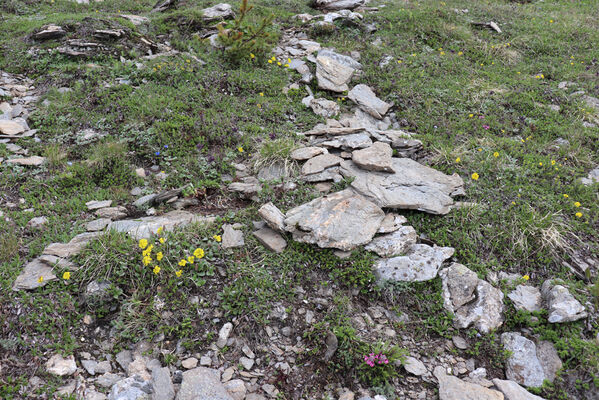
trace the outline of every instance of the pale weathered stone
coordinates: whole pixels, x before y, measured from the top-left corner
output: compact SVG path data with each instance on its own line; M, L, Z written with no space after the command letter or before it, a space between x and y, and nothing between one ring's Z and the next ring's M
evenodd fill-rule
M393 151L389 145L381 142L376 142L369 147L361 150L352 151L352 161L361 168L366 170L375 171L394 172L392 166L392 155Z
M244 381L240 379L236 379L228 381L224 385L224 386L228 393L232 396L234 400L245 400L246 396L247 389L246 389Z
M545 375L545 379L552 383L555 380L557 373L562 367L562 362L558 355L557 351L552 343L548 341L539 341L536 345L537 358L539 359Z
M356 149L364 149L372 146L373 144L369 134L365 133L357 133L340 136L336 136L330 139L326 140L319 140L311 144L318 144L322 146L327 148L331 148L340 149L348 151L352 151Z
M30 156L32 157L18 158L14 158L6 160L7 163L20 165L23 166L39 166L43 164L46 160L46 158L45 157L35 156Z
M287 244L286 240L278 233L272 229L266 227L254 232L253 231L253 235L268 249L277 253L281 253L286 248Z
M98 209L95 211L95 215L100 218L107 218L113 220L121 219L127 216L127 209L122 206L118 206L114 207L107 207Z
M402 226L395 232L377 237L365 247L366 250L375 252L381 257L392 257L404 254L411 246L417 242L417 234L414 228L410 226Z
M107 229L109 230L113 229L119 232L125 232L135 239L149 238L153 234L161 227L166 231L172 231L176 228L183 227L187 225L197 223L212 224L216 218L206 216L198 215L184 211L176 210L160 216L143 217L135 220L123 220L111 222Z
M364 111L378 119L382 119L391 106L392 105L379 99L372 90L371 88L363 84L358 84L348 94L348 98L354 102Z
M546 377L540 361L537 356L536 345L532 341L527 339L517 332L506 332L501 335L501 340L505 349L512 353L507 360L506 365L506 376L507 378L527 387L539 387L543 385L543 382Z
M198 367L184 372L180 389L176 396L176 400L195 400L199 399L206 400L234 400L220 381L220 373L216 370L203 367Z
M239 230L233 228L232 224L224 224L223 227L222 241L221 244L223 248L233 248L240 247L244 246L245 242L244 241L243 232Z
M361 65L350 57L338 54L329 50L321 50L316 59L316 77L318 82L318 86L322 89L329 90L336 92L343 92L349 89L348 84L352 77L356 69L361 68Z
M71 375L75 373L77 368L73 354L65 358L64 358L59 354L54 354L46 363L46 371L54 375L60 376Z
M122 14L119 16L128 20L134 25L138 26L143 24L149 22L149 19L145 17L136 15L126 14Z
M202 17L204 21L209 22L224 19L231 19L235 17L235 14L233 10L231 5L226 3L221 3L202 10Z
M352 190L346 188L345 190L315 199L310 202L294 208L287 213L285 221L286 230L292 233L296 241L316 244L320 247L335 248L346 251L351 250L358 246L368 243L377 231L384 217L383 211L377 206Z
M428 371L425 365L419 360L413 357L408 356L403 363L403 366L406 371L414 375L419 376L426 375Z
M587 177L581 178L581 182L582 184L587 186L591 185L595 183L599 183L599 167L597 167L589 172Z
M542 308L542 302L541 293L539 289L535 287L531 286L523 285L518 285L513 291L508 294L508 298L512 301L516 310L521 310L531 312L540 311Z
M284 221L285 217L283 213L271 202L265 204L258 209L258 215L273 229L280 232L284 232Z
M529 392L514 381L508 380L493 379L492 381L499 391L502 392L505 397L505 400L544 400L544 399Z
M308 160L314 157L328 152L327 150L321 147L302 147L304 148L299 148L291 152L290 157L294 160L299 161L303 161Z
M302 174L306 175L318 173L323 171L327 168L338 165L344 160L339 157L332 154L323 154L312 158L305 163L302 168Z
M434 374L439 383L439 400L503 400L504 396L500 392L486 388L476 384L465 382L454 376L447 375L443 367L438 366L434 370Z
M383 281L387 280L394 281L427 281L435 278L443 262L454 254L454 249L449 247L433 247L423 244L414 244L409 246L404 256L399 256L391 258L378 260L373 267L375 274L379 280Z
M390 233L398 230L403 224L407 222L407 220L404 216L393 213L388 213L385 217L377 233Z
M314 7L319 8L326 10L332 11L337 10L351 10L355 8L359 7L365 4L365 0L314 0Z
M26 129L20 124L11 120L0 120L0 134L8 136L15 136L23 133Z
M334 101L328 100L324 98L319 98L317 99L312 99L309 104L314 113L320 116L329 118L338 115L340 111L340 107L338 103Z
M94 201L89 201L85 203L86 205L88 210L95 210L103 208L110 207L111 206L113 201L111 200L97 201L99 200L92 200Z
M138 375L134 375L119 381L113 385L109 394L108 400L150 400L152 391L151 379L145 379Z
M262 188L260 183L258 179L254 177L243 177L240 182L235 182L231 183L228 187L229 190L239 193L243 197L249 199L253 198Z
M169 369L166 367L161 368L155 368L152 372L152 392L153 400L170 400L174 399L175 395L175 391L173 385L170 375Z
M541 291L548 310L549 311L548 320L551 323L559 323L575 321L587 317L587 313L583 305L577 300L574 297L567 288L561 285L554 284L551 280L548 280L543 283Z
M186 369L192 369L196 367L198 363L198 359L194 357L190 357L185 359L181 362L181 366Z
M108 218L101 218L91 221L86 224L86 230L91 232L100 231L106 228L111 222L112 221Z
M233 327L232 323L228 322L224 324L223 325L219 331L219 336L217 341L217 345L219 348L223 348L227 343L227 341L233 329Z
M440 272L443 286L444 306L448 311L454 313L454 325L458 328L465 328L473 326L485 333L497 328L503 323L503 294L500 289L495 288L487 282L478 278L476 274L460 263L455 263Z
M44 216L40 216L42 217L35 217L33 218L27 223L28 227L36 229L39 228L48 223L48 218Z
M60 38L66 34L62 27L54 24L52 24L42 27L42 30L34 34L33 33L33 38L37 40L43 40Z
M15 280L13 284L13 290L31 290L36 288L45 286L49 282L57 279L53 272L53 267L38 259L35 259L26 264L22 272Z
M351 185L357 192L368 198L381 207L407 209L414 209L435 214L447 214L450 210L453 200L451 196L463 193L463 180L457 175L450 176L406 158L392 158L392 167L395 173L376 172L366 171L360 168L351 161L344 160L340 164L340 173L347 178L351 177L355 178Z

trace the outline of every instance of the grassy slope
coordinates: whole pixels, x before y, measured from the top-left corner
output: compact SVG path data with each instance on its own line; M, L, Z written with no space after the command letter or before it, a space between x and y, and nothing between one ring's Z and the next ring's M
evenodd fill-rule
M458 173L466 180L467 200L477 204L442 217L407 212L413 226L436 243L456 247L456 258L482 275L501 270L530 275L532 284L539 285L548 277L563 277L583 300L590 294L562 265L574 251L597 258L599 251L597 188L580 186L576 180L599 163L599 128L584 128L581 122L593 118L581 103L556 87L560 81L571 81L590 94L599 97L599 12L594 2L550 1L526 4L504 1L389 2L379 13L366 14L365 23L376 22L379 31L370 36L353 27L342 27L332 36L310 32L311 38L342 51L359 50L365 69L359 81L370 85L381 98L395 102L397 115L425 144L424 161L447 173ZM257 155L263 142L292 139L294 132L308 129L319 120L299 104L303 93L281 93L293 73L259 59L231 67L192 35L201 25L193 11L211 4L207 1L190 1L168 16L150 14L150 27L135 28L119 20L125 27L159 42L166 39L177 49L191 52L208 63L203 67L184 56L147 62L144 70L106 56L82 62L42 52L35 56L25 54L32 44L24 36L50 22L71 25L92 17L112 21L117 13L146 13L154 1L107 1L90 5L75 5L70 1L26 2L13 0L2 6L0 69L30 75L40 87L71 86L70 93L48 92L52 104L29 117L44 142L21 141L32 154L48 154L50 143L58 143L75 164L93 154L92 146L75 146L74 132L92 126L128 143L128 160L137 167L157 164L170 174L166 182L153 182L156 189L193 182L196 187L218 187L220 174L232 173L229 163ZM70 351L80 345L72 338L80 333L82 315L90 310L79 303L77 292L92 276L82 272L66 290L60 281L27 295L8 291L23 262L40 253L49 242L68 239L80 231L88 199L128 199L126 184L102 190L84 181L72 181L73 168L59 163L36 177L1 164L0 186L10 201L23 196L36 215L5 211L15 222L0 221L3 248L0 268L6 341L1 345L28 360L54 347ZM154 330L139 324L149 318L153 329L194 342L194 329L204 324L188 313L184 293L213 297L220 292L223 309L232 315L250 315L252 321L263 322L262 307L288 297L293 284L321 286L296 267L303 250L290 250L281 256L265 255L252 239L247 253L222 254L215 248L209 259L216 265L237 272L223 279L210 275L200 287L206 272L180 286L171 287L172 274L160 281L145 272L136 270L138 252L132 242L107 238L107 245L81 258L87 269L107 274L119 285L118 301L137 307L135 313L117 312L114 320L125 341L144 337ZM581 378L580 391L597 374L597 361L581 341L597 332L596 321L588 331L582 322L563 327L547 326L542 317L536 331L557 344L573 376ZM350 263L337 266L330 253L301 261L310 270L320 270L320 279L337 285L347 279L346 267L359 278L356 284L370 294L366 299L385 301L386 293L372 294L367 261L360 253ZM303 1L257 1L259 13L274 12L281 27L297 26L288 16L310 10ZM450 335L453 331L424 296L422 322L415 330L432 339ZM182 252L201 243L207 247L219 227L204 231L191 230L172 243L173 264ZM256 215L252 207L235 215L224 212L233 203L217 189L212 189L211 201L218 199L225 220L247 221ZM436 282L422 288L395 288L396 304L407 312L414 293L439 290ZM302 186L292 194L273 193L284 210L315 195ZM161 292L175 311L167 325L151 307L151 297ZM123 256L122 271L132 271L132 279L120 281L102 257L95 261L94 254ZM30 216L47 215L53 223L38 232L25 227ZM257 289L246 301L254 301L255 309L233 300L240 289L249 286ZM550 399L576 386L566 380L543 392ZM502 34L472 26L469 22L494 20L502 27ZM531 324L527 316L509 314L507 326ZM103 87L118 77L130 79L131 85ZM26 307L28 317L15 317L17 307ZM558 149L553 145L558 137L570 142ZM387 55L394 57L385 68L378 65ZM538 105L559 104L559 113ZM136 51L122 50L127 59ZM16 372L5 379L22 379ZM475 171L480 179L469 179Z

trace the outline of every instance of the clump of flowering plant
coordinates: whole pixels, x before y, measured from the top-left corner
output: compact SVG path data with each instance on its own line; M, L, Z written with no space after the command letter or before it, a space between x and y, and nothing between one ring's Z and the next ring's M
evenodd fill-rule
M405 362L406 351L396 346L391 346L379 341L371 347L370 352L364 355L361 363L358 368L359 377L361 381L370 386L382 386L388 383L398 375L398 364Z

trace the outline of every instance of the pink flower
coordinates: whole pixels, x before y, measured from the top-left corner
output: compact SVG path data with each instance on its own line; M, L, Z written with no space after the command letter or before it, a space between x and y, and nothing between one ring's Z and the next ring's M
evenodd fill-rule
M485 124L486 125L481 126L486 130L490 129L490 126Z

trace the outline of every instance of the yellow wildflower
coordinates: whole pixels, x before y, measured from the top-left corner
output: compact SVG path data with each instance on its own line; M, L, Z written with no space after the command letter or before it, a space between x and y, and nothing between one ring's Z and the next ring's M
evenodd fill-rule
M530 279L529 274L528 276L527 274L523 276L522 279L526 280L527 281Z
M543 166L543 163L541 162L539 162L539 166Z
M261 92L260 91L259 96L263 96L262 97L265 95L263 94L265 93Z
M198 249L194 250L193 254L196 258L200 259L204 257L205 253L203 249L201 248L196 248Z
M141 239L138 244L141 249L145 249L147 246L148 245L148 241L145 239Z
M70 272L67 271L63 273L62 278L62 279L66 280L69 280L71 275Z
M243 146L242 148L241 146L237 148L238 152L243 153L244 151Z
M461 158L459 157L457 157L455 161L456 163L460 163L461 162Z
M556 161L555 160L551 160L551 164L552 166L556 164Z
M213 238L216 242L221 242L222 239L220 235L214 235Z
M145 266L149 265L152 261L152 258L148 256L144 256L146 257L143 257L142 262L144 265Z
M182 270L179 270L175 272L175 274L178 278L179 277L182 275Z
M255 58L255 55L252 53L250 53L250 58L253 59Z
M272 64L273 62L274 61L270 59L269 58L268 63Z
M580 212L578 212L574 215L576 215L576 217L581 218L583 214Z
M567 199L568 197L569 199L569 195L567 194L563 194L563 197Z
M404 61L401 60L397 60L397 63L400 64Z
M469 118L473 118L474 114L473 115L472 113L468 115Z
M163 244L165 243L165 239L161 237L160 239L159 237L159 241L162 245Z
M195 259L195 257L193 256L189 256L187 259L188 263L193 264Z
M579 202L575 202L574 205L576 207L580 207L581 205L581 203Z
M463 54L462 50L461 52L460 50L457 54L458 56L462 56Z
M440 53L441 56L445 55L445 53L446 52L442 51Z
M474 172L471 176L471 178L474 180L478 180L479 178L479 174L475 172L475 174Z
M160 267L156 265L153 269L153 273L156 274L158 274L159 273L161 269Z
M187 264L187 260L183 259L181 259L178 264L178 265L182 267L186 265Z
M44 279L43 276L40 276L38 279L38 283L42 283Z
M278 66L281 66L282 64L279 60L277 63Z
M494 152L493 155L496 159L499 155L499 153L498 152Z
M163 228L162 226L157 229L156 234L159 235L163 232Z
M157 261L161 261L163 258L163 254L162 252L158 252L156 255L156 257Z

